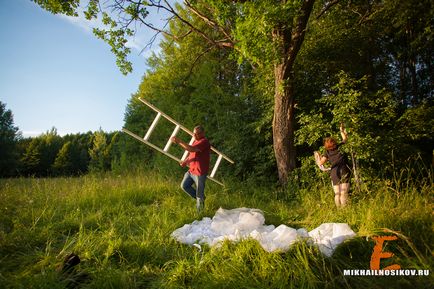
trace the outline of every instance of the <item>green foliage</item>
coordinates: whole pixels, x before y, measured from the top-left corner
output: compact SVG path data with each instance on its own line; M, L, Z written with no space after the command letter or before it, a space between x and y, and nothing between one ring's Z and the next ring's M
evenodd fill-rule
M288 46L288 43L279 43L280 39L274 37L273 34L276 29L286 29L290 30L295 23L295 18L299 12L303 1L283 1L277 4L275 1L266 0L264 1L248 1L237 5L237 13L233 20L234 25L232 27L237 50L239 51L239 57L240 61L247 59L255 64L263 65L274 64L278 61L281 61L281 57L285 57L281 54L280 47Z
M412 0L408 1L395 1L389 0L380 6L379 13L373 15L372 20L383 26L383 30L380 39L383 43L385 49L384 53L387 53L393 57L391 68L390 80L400 84L396 89L406 105L419 105L430 97L431 101L433 97L432 83L433 79L432 66L434 59L432 52L434 41L432 28L433 24L432 16L434 12L434 8L431 1L427 0L419 1Z
M37 139L32 139L31 141L26 148L24 153L21 159L22 167L23 165L23 170L26 174L30 174L32 172L37 172L39 163L40 161L40 155L39 148L41 141L38 137Z
M18 141L16 152L20 158L17 171L9 176L34 176L38 177L47 176L74 176L83 174L89 171L96 172L102 172L110 170L115 170L119 172L131 170L140 167L137 163L136 154L133 153L129 154L128 145L128 137L119 132L107 133L102 131L74 134L69 134L62 137L57 135L57 131L54 127L51 131L33 138L23 138ZM142 146L137 149L143 149Z
M63 139L64 143L62 147L58 152L55 160L52 166L54 175L71 176L80 174L88 171L89 159L87 152L88 144L82 145L79 143L80 139L80 136L78 136L67 141L70 137Z
M94 132L93 137L92 146L89 150L90 161L89 164L89 171L94 172L103 172L109 170L110 168L109 143L108 145L107 141L106 134L101 130Z
M72 147L71 142L67 141L62 147L59 151L54 162L53 166L54 170L58 172L59 174L66 175L72 174L73 170L72 149Z
M116 63L119 68L124 75L129 74L132 70L132 66L131 62L127 60L127 55L130 53L131 49L126 46L127 41L128 42L127 38L133 36L133 30L123 27L117 28L118 25L105 11L102 15L102 23L110 28L108 30L96 28L93 29L94 34L100 39L101 39L109 44L113 53L116 57Z
M5 177L13 175L17 167L17 142L21 136L18 131L18 127L15 127L13 121L13 115L11 111L6 109L6 104L0 102L0 177Z
M406 110L404 114L398 119L401 135L404 137L408 138L413 141L427 140L431 141L433 138L432 134L434 130L434 118L432 117L434 114L434 106L427 104L429 103L424 103L421 105L416 107L412 107Z
M91 145L91 133L74 135L58 136L54 127L51 131L36 137L20 139L17 145L17 152L21 158L18 167L18 171L12 176L23 175L43 176L66 175L76 175L84 173L88 171L89 158L88 151Z
M395 1L340 1L331 9L319 19L312 18L309 24L309 30L297 61L298 87L308 91L307 95L320 98L321 90L328 90L338 81L335 77L339 71L344 71L352 77L358 79L366 75L368 88L373 91L384 88L393 93L395 98L403 105L418 105L427 99L432 99L432 89L428 83L432 81L432 75L428 72L433 60L431 50L433 39L430 35L432 27L432 5L427 1ZM317 14L322 6L316 6ZM304 102L310 99L299 99Z
M395 162L400 162L404 163L408 161L409 156L416 157L416 156L420 157L422 162L424 162L426 166L432 167L434 163L434 136L432 132L434 131L434 122L432 116L434 113L434 107L432 103L425 102L418 106L407 109L404 114L402 114L396 123L395 134L398 136L394 139L398 140L401 146L393 155Z
M279 5L270 5L269 1L259 1L259 3L248 3L244 5L240 5L239 17L235 18L236 24L234 30L235 37L237 40L237 46L240 50L240 61L247 58L256 64L262 64L272 60L275 52L271 36L272 29L274 28L272 21L276 21L274 13L274 11L268 12L269 8L276 10ZM265 14L264 11L268 11Z
M371 94L367 88L365 78L357 80L352 79L344 73L339 74L339 82L333 88L333 93L325 95L317 101L317 105L314 110L307 114L300 114L299 119L301 127L297 132L297 141L299 144L306 143L310 145L318 145L325 136L333 136L337 139L341 139L337 135L340 123L344 123L347 129L349 140L345 150L354 154L358 160L372 167L375 161L374 167L383 167L387 166L387 160L384 156L390 155L391 151L398 149L399 145L392 134L393 124L397 118L397 105L391 94L385 90L379 90Z
M62 146L62 142L61 137L57 135L57 130L53 127L51 130L32 140L21 158L21 161L23 169L23 173L27 175L44 176L50 175L52 172L52 166L56 158L57 154L59 150Z
M44 9L54 14L64 14L70 16L78 16L77 9L78 8L80 4L80 0L31 0L41 6ZM91 2L98 2L96 1L88 1Z

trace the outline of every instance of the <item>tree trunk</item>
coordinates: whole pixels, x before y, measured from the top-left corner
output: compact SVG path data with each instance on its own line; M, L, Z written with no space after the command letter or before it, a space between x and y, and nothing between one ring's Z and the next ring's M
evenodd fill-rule
M278 25L273 29L272 37L276 47L278 58L274 68L275 85L274 102L273 131L273 142L274 150L278 172L279 182L282 186L286 185L288 181L289 172L295 168L296 157L296 153L294 141L294 128L295 114L294 107L295 103L293 66L298 53L304 40L307 25L315 0L305 0L301 6L299 16L297 16L294 27L290 27L286 24Z
M274 66L275 86L274 105L273 128L273 144L276 161L278 171L279 183L284 186L288 180L288 173L295 168L296 154L294 142L294 101L292 76L291 76L287 66L284 64L279 64Z

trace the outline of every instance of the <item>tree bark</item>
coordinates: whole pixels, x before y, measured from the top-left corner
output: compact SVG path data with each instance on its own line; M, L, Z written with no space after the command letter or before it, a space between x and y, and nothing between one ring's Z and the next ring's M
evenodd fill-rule
M294 142L294 99L293 82L292 77L287 74L291 74L285 64L279 64L274 66L275 86L274 105L273 128L273 145L278 172L279 182L282 186L287 184L289 172L295 168L296 152Z
M274 150L278 172L279 182L282 186L286 185L288 181L289 172L296 168L296 151L294 142L295 100L293 66L297 55L303 42L307 25L315 0L305 0L302 5L299 16L297 18L293 27L289 27L285 24L275 27L273 31L273 41L276 45L278 56L278 60L274 66L275 87L274 102L273 131L273 142Z

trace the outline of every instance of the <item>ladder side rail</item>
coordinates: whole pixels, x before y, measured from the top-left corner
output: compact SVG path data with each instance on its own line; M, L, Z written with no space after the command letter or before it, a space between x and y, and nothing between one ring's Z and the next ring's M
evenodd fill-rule
M222 183L223 182L218 181L212 177L208 176L207 177L207 178L224 187L226 186Z
M232 164L234 164L234 161L232 160L224 154L213 147L211 147L211 150L220 156L220 155L226 160Z

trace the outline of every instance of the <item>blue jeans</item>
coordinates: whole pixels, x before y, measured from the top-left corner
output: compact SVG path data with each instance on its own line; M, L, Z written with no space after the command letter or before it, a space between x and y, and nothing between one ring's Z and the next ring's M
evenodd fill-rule
M205 175L196 176L198 175L192 175L188 170L185 174L181 184L181 188L194 199L199 198L203 201L204 201L205 197L204 191L205 187L205 183L207 176ZM196 187L196 190L193 186L194 183Z

